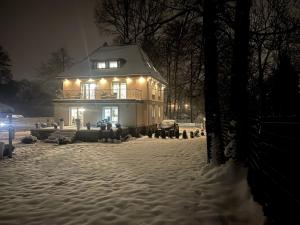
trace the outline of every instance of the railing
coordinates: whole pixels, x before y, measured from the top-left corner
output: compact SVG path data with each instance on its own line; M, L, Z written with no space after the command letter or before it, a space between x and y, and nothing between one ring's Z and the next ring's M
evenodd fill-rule
M142 92L141 90L133 89L121 90L117 93L112 89L101 89L103 90L98 90L86 92L83 92L71 90L65 90L58 94L57 97L59 99L65 99L84 100L107 100L124 99L128 99L141 100L142 98Z

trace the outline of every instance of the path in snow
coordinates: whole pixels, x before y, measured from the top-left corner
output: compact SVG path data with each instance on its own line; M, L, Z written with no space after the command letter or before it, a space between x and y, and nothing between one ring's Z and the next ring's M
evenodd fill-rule
M146 137L129 142L120 144L83 143L61 146L39 143L35 145L20 145L17 149L13 159L0 161L0 225L18 224L39 225L83 225L87 224L104 225L200 225L232 225L242 224L257 225L262 224L263 219L261 208L252 201L244 177L246 171L229 163L221 167L212 168L206 164L205 139L174 140L150 139Z

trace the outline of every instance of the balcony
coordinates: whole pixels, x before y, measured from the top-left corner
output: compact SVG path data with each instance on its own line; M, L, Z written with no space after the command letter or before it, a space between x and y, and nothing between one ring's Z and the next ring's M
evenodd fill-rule
M134 89L120 90L116 92L116 90L110 89L104 89L100 90L97 90L82 92L75 90L65 90L60 93L57 94L57 99L72 100L119 100L117 99L141 100L142 98L142 91L140 90Z

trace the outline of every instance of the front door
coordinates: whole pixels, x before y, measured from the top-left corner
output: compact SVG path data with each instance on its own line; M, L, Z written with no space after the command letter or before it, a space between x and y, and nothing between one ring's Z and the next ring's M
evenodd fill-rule
M76 126L76 122L75 121L77 118L80 119L81 126L83 125L84 115L84 110L85 112L84 108L80 107L70 107L70 118L69 125L72 126Z
M102 119L112 123L113 124L114 124L118 123L119 119L118 116L119 112L118 111L118 107L116 106L112 106L114 107L103 107L103 114Z

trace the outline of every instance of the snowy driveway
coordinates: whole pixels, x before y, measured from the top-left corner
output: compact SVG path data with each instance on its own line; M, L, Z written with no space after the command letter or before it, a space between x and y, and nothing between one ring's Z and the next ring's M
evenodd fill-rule
M225 165L223 169L213 169L206 165L206 150L204 138L184 140L167 140L143 138L120 144L84 143L61 146L42 144L20 147L16 151L14 159L0 161L0 225L16 224L41 225L83 225L87 224L104 225L155 225L234 224L259 224L252 218L258 215L262 218L260 208L256 206L248 195L245 182L230 177L224 172L233 168ZM231 190L235 185L246 191L233 195ZM225 205L232 201L232 206ZM239 204L246 204L245 208Z

